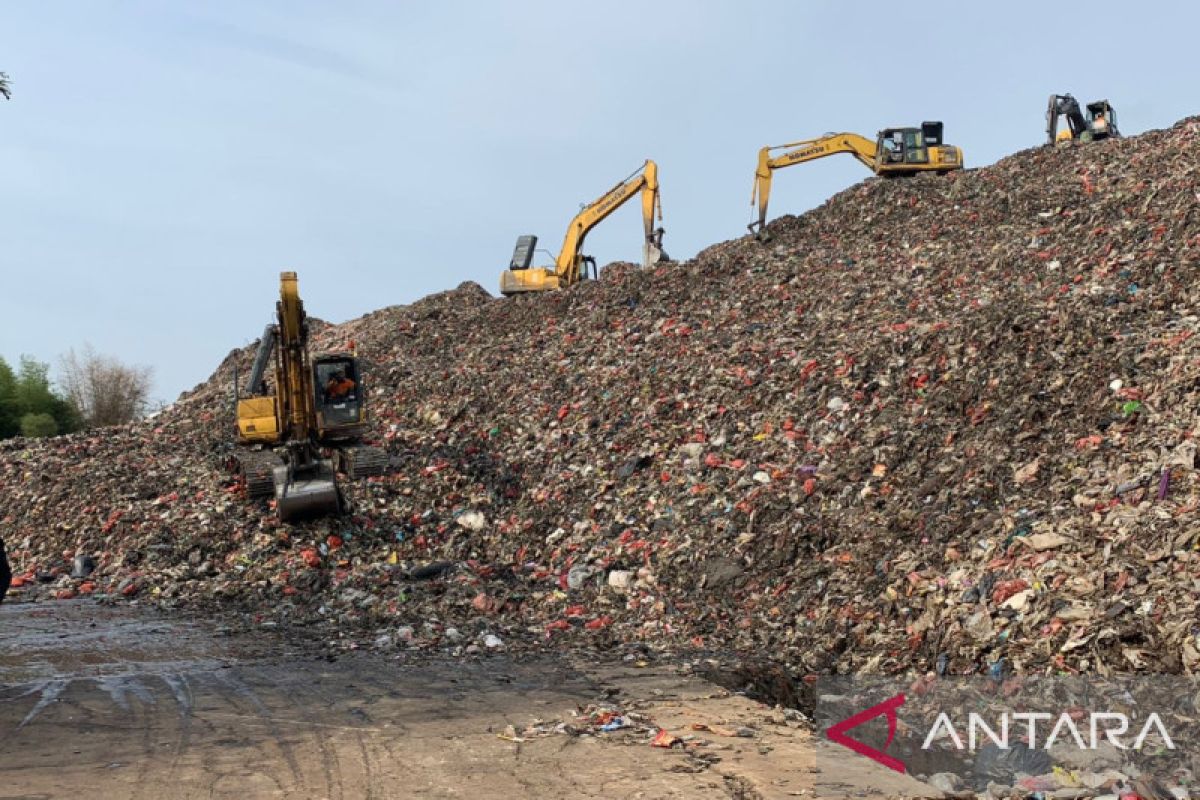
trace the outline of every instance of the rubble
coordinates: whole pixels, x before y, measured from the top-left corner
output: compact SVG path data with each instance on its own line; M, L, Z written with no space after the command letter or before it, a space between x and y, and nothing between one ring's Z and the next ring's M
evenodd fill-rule
M1200 118L1169 129L1102 143L1023 151L987 168L897 181L869 178L806 215L774 220L768 246L747 237L713 246L690 261L644 271L617 264L570 292L499 300L474 284L314 332L322 347L356 346L365 363L376 440L392 457L388 475L347 483L351 515L296 524L277 523L269 506L248 504L227 470L232 370L246 372L254 347L233 352L209 380L143 424L45 440L0 442L0 530L15 565L14 593L45 598L59 592L248 611L264 620L321 625L391 647L469 652L534 646L604 648L631 641L659 649L712 649L764 655L798 676L817 673L1190 672L1200 668L1200 539L1195 407L1200 395L1200 290L1197 286Z

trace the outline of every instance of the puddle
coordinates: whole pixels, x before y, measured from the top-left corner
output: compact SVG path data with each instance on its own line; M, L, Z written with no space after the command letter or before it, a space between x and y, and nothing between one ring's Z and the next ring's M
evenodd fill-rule
M128 714L137 706L152 707L163 697L173 700L181 718L188 719L194 707L191 681L210 675L220 679L223 669L282 655L280 646L270 637L224 637L215 624L172 619L154 610L133 606L103 606L84 599L44 604L12 604L0 606L0 703L33 704L16 725L17 731L26 727L56 703L72 700L76 686L108 698L114 707Z
M16 604L0 606L0 687L10 687L47 681L86 678L103 679L114 699L139 691L136 682L125 684L117 679L146 675L169 676L212 671L235 662L243 663L267 652L265 647L253 648L244 641L221 636L214 626L171 619L149 609L125 606L101 606L84 599L46 604Z

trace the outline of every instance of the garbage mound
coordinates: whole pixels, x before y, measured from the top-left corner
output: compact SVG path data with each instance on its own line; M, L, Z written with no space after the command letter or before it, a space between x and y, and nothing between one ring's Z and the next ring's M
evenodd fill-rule
M0 443L0 530L15 564L15 593L155 598L164 604L242 608L273 622L326 622L341 631L370 631L377 646L474 651L517 646L689 648L758 654L797 674L1014 671L1191 672L1200 667L1200 483L1196 470L1200 232L1200 117L1139 137L1020 152L988 168L900 180L868 179L802 216L776 219L766 245L746 236L647 271L617 264L569 292L501 300L474 284L317 331L321 347L356 348L365 362L376 440L392 457L388 475L346 483L350 516L281 525L266 504L249 504L222 465L230 447L232 370L246 374L254 347L232 352L213 377L143 424L46 440Z

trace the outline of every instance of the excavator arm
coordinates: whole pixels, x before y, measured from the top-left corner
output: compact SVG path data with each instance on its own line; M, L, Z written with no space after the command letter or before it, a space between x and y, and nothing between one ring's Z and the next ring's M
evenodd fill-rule
M844 132L825 135L817 138L775 146L764 147L760 150L752 194L751 205L757 205L759 219L748 226L751 232L762 232L765 225L773 173L777 169L842 153L848 153L873 171L876 167L877 149L876 143L858 134ZM778 155L771 155L778 150L786 150Z
M284 520L311 514L336 513L342 506L332 463L323 458L315 441L314 406L314 381L308 353L308 326L303 304L299 296L297 275L293 271L280 274L280 299L277 304L277 358L276 389L287 455L284 464L272 468L278 516Z
M1072 139L1078 139L1088 128L1087 123L1083 115L1078 101L1070 94L1062 95L1050 95L1046 116L1048 143L1053 145L1056 141L1059 117L1062 116L1066 118L1068 126Z
M586 235L597 225L637 194L641 193L644 233L643 266L651 266L663 258L661 247L662 230L654 231L655 218L661 223L662 215L656 162L648 159L638 170L580 211L570 222L555 265L560 287L570 286L579 281L584 258L581 252Z
M278 357L277 390L281 397L283 412L282 417L290 439L300 442L307 442L310 432L313 407L313 391L311 371L308 367L307 338L307 322L303 304L299 296L297 275L293 272L282 272L280 278L280 299L277 306L278 324Z

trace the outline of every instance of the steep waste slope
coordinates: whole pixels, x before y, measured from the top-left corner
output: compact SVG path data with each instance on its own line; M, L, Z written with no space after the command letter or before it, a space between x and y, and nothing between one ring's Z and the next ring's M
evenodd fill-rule
M251 351L233 353L215 376L159 418L128 430L2 447L0 475L7 506L1 528L23 569L63 567L78 546L100 555L98 591L155 592L188 600L222 597L287 618L325 618L376 624L418 647L527 640L731 648L770 655L797 671L979 670L1001 658L1017 669L1185 670L1200 666L1195 624L1200 568L1194 433L1200 354L1195 342L1200 120L1134 138L1076 147L1024 151L987 168L941 177L865 181L803 217L775 220L769 245L738 239L651 272L614 264L595 282L557 295L496 301L474 285L321 330L329 346L354 340L369 364L380 438L394 454L394 473L348 487L357 511L352 518L278 527L266 508L248 508L218 468L232 364L248 365Z

